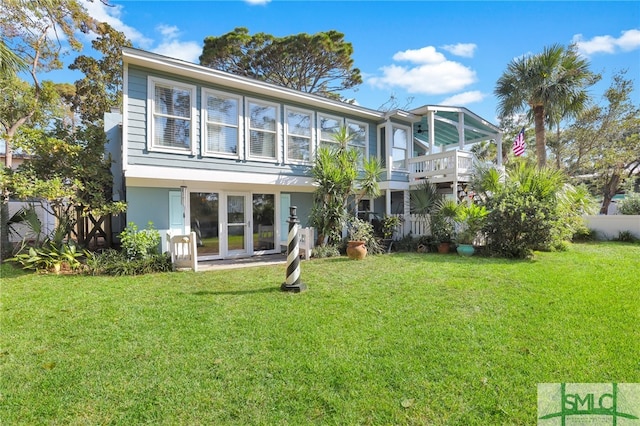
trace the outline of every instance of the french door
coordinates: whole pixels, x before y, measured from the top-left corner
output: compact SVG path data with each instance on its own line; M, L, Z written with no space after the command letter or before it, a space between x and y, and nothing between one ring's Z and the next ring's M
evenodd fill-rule
M190 192L189 201L190 230L196 233L199 260L206 260L243 257L255 254L275 253L280 248L280 244L276 237L276 219L275 194L236 192Z

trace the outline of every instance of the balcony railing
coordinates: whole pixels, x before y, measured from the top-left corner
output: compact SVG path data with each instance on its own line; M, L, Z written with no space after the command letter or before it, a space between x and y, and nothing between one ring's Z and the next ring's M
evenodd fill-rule
M424 179L428 179L433 182L443 182L464 181L469 180L473 171L474 156L471 152L457 151L447 151L440 153L412 158L408 160L409 168L409 181L413 183Z

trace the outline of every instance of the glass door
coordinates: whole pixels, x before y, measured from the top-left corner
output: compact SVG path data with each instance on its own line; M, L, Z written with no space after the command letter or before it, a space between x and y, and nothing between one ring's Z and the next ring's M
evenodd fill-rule
M252 201L253 235L253 249L256 254L264 252L273 252L280 247L278 241L276 245L275 234L275 194L252 194Z
M245 194L228 194L226 198L227 230L226 241L227 255L234 256L248 255L249 251L247 234L247 229L250 229L251 221L251 217L248 213L247 202L248 196Z
M190 228L196 235L198 257L204 260L220 257L219 215L220 197L220 193L190 192Z

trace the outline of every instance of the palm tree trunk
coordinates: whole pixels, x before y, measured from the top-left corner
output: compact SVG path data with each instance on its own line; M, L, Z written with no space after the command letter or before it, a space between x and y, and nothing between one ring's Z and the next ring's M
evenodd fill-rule
M536 154L538 167L542 168L546 166L546 142L545 137L544 114L544 108L542 105L538 105L533 108L534 114L535 135L536 147Z

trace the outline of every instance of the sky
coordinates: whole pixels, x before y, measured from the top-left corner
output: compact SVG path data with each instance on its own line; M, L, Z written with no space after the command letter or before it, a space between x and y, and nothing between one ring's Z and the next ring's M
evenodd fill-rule
M313 1L249 0L204 1L110 0L111 8L97 1L84 3L94 17L124 32L137 48L196 63L202 51L203 40L208 36L222 36L237 27L247 27L251 34L262 32L281 37L295 34L337 30L353 45L354 66L361 70L363 82L356 91L342 92L344 96L367 108L380 109L394 98L396 107L407 110L425 105L463 106L491 122L497 124L497 100L493 94L496 83L511 61L524 55L541 53L544 48L557 43L566 46L575 42L580 53L590 61L592 71L603 75L603 79L589 91L596 102L600 102L615 73L625 70L634 83L633 103L640 106L640 1L611 2L607 1L497 1ZM53 80L71 82L83 76L69 71L58 71L48 77Z

